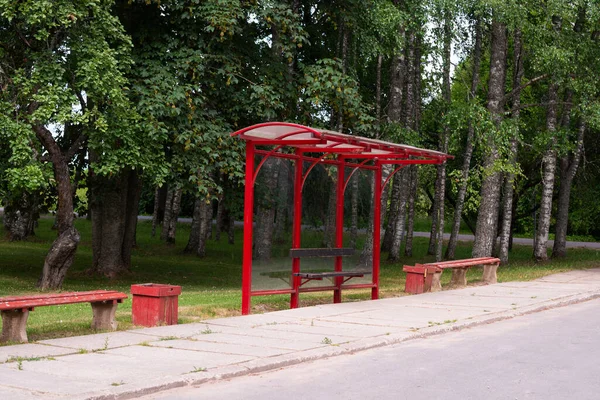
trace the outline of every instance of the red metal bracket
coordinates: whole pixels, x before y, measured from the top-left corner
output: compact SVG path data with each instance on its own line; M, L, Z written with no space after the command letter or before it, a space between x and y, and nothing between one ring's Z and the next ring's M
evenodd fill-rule
M281 145L277 146L272 150L263 156L263 158L259 164L256 168L252 179L252 184L253 186L256 182L257 177L260 170L268 158L284 146L285 145Z
M349 183L351 178L356 171L362 166L372 160L366 159L368 160L365 160L360 163L354 168L353 169L349 175L345 180L343 188L343 192L344 194Z
M385 187L389 182L394 175L401 169L407 166L408 165L401 165L395 169L386 179L384 183L383 183L381 187L381 191L383 191Z

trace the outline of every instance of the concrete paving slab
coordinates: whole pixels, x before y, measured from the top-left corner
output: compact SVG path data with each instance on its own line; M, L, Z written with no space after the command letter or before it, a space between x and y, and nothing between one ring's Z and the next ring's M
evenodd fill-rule
M227 343L260 347L268 347L286 350L306 350L325 346L321 342L324 338L312 337L307 340L304 336L300 339L295 335L288 335L288 339L275 338L245 335L221 334L212 334L210 335L203 335L200 337L191 337L194 339L206 341L211 341L217 343Z
M8 360L19 358L25 359L26 358L34 358L51 357L69 354L71 354L75 351L72 349L39 344L28 343L19 345L5 346L0 347L0 363L4 363Z
M232 327L249 328L276 323L282 323L295 320L295 317L291 317L287 315L279 315L278 311L273 313L259 314L215 319L210 321L213 325L232 326Z
M173 337L184 338L200 334L207 329L207 325L203 323L194 323L190 324L159 326L161 327L142 328L129 330L126 332L142 335L150 336L153 338L146 338L146 340L154 340L158 337Z
M192 371L194 367L203 368L212 368L225 365L235 364L247 361L254 357L245 355L217 354L210 352L206 352L143 346L131 346L107 351L105 354L110 355L125 357L133 363L144 365L148 364L149 368L164 371L169 371L170 367L173 366L173 371L184 371L181 373L186 373ZM179 374L174 372L173 374Z
M206 368L210 368L243 362L253 359L253 357L171 349L146 347L142 346L132 346L112 350L102 353L96 353L68 356L58 359L49 365L50 361L46 362L33 362L23 365L23 370L34 373L46 373L51 376L54 381L62 381L67 378L89 383L85 391L107 389L113 386L146 384L158 377L178 377L186 374L201 372Z
M338 334L341 330L346 338L362 338L383 335L389 333L389 328L388 330L376 327L363 326L347 324L343 327L338 323L333 323L316 319L310 322L306 321L304 323L292 324L281 324L273 326L265 326L260 329L287 332L304 333L322 336L333 336Z
M471 310L467 310L447 309L443 310L439 309L432 309L421 307L407 307L399 314L393 314L383 311L378 311L367 313L355 313L349 316L341 316L322 319L333 322L353 323L380 326L395 327L418 328L449 323L457 320L470 318L479 314Z
M75 337L70 337L57 339L43 340L38 343L72 349L75 351L83 351L81 350L92 351L103 350L120 347L140 344L149 340L148 336L124 331L119 332L111 332ZM154 336L153 339L158 339L158 336Z
M305 332L283 331L277 330L265 329L261 327L250 330L237 332L236 335L251 336L255 337L282 340L291 340L309 343L314 343L319 342L323 339L323 335L307 333ZM351 336L341 335L345 332L338 330L335 332L329 332L330 336L329 339L336 343L340 343L358 339ZM212 340L210 335L203 335L199 338L197 337L194 339L205 340Z
M581 292L582 289L578 290L571 288L547 288L535 286L531 286L525 289L517 290L515 288L497 287L489 287L489 289L476 291L469 293L466 290L459 293L449 293L449 295L456 296L474 296L478 298L504 298L527 299L532 299L537 298L543 300L545 300Z
M376 309L382 304L371 304L374 303L378 303L378 301L372 301L370 302L355 302L335 304L330 304L279 311L278 313L287 317L295 319L302 318L311 318L338 315Z
M15 389L0 384L0 392L3 399L12 400L20 400L43 399L59 399L64 397L59 395L49 393L39 392L35 392L24 389Z
M494 311L511 309L516 300L520 300L525 304L532 304L541 302L535 299L525 299L521 297L520 298L507 295L506 297L487 297L468 294L465 292L459 294L446 292L441 292L435 296L423 296L422 305L433 304L444 305L448 307L458 306L465 307L476 307Z
M247 346L230 343L224 343L196 340L169 340L167 341L151 342L150 345L156 347L161 347L197 351L211 352L220 354L243 355L253 357L271 357L296 351L292 350L278 349L270 347L262 347L246 345Z
M22 389L34 394L44 395L46 394L51 395L69 397L88 392L94 385L94 381L83 381L75 377L66 374L58 380L56 375L48 373L49 368L46 366L45 370L30 369L28 365L24 365L22 370L11 367L10 364L0 365L0 398L5 399L9 399L1 389L4 386L9 386L11 390ZM29 364L44 363L42 362L32 362Z

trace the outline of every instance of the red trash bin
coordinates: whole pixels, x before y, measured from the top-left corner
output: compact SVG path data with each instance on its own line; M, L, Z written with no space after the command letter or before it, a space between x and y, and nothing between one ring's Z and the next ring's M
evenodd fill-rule
M433 274L438 270L434 267L418 266L404 266L402 271L406 272L405 292L413 294L418 294L431 291Z
M181 286L163 284L148 283L144 284L136 284L131 286L132 302L132 321L134 325L140 325L150 327L162 325L172 325L177 324L178 314L178 297L181 293Z

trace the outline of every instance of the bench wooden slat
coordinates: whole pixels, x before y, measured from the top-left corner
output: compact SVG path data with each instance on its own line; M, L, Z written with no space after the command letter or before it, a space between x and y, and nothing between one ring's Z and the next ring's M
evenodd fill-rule
M441 269L454 268L467 268L472 266L485 265L496 264L501 262L498 258L488 257L482 257L480 258L470 259L456 260L441 262L436 262L424 264L416 264L422 266L433 266Z
M126 294L115 291L95 291L91 292L81 292L58 294L51 295L29 296L20 297L0 298L0 310L9 310L33 308L43 306L59 305L90 302L115 301L120 302L128 297Z
M289 254L291 258L312 257L329 257L346 256L350 256L355 254L355 250L352 248L300 248L298 249L290 249Z
M84 295L103 294L107 294L111 293L116 294L121 292L110 290L96 290L92 291L73 292L57 293L50 293L27 295L1 297L0 302L3 302L17 300L31 300L44 299L59 298L80 296Z
M367 274L371 274L371 271L341 271L339 272L333 272L311 273L295 273L292 275L301 277L307 279L319 279L331 277L362 277Z

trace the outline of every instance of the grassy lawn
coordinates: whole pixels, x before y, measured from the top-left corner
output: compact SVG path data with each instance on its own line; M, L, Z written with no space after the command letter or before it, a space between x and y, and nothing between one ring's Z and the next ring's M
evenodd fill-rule
M102 289L118 290L129 294L130 284L151 282L181 285L183 292L179 299L179 323L186 323L211 318L236 315L240 315L241 293L241 231L237 232L235 245L227 245L225 236L219 243L209 240L206 258L202 259L182 253L189 234L190 224L178 225L177 245L169 246L150 236L151 222L140 222L138 229L138 247L133 253L131 272L112 281L102 277L92 276L87 273L92 261L91 238L91 222L84 220L77 220L76 224L82 238L74 264L68 274L63 287L63 291L78 291ZM35 238L26 242L8 242L0 230L0 296L36 293L35 284L40 275L45 255L56 233L50 229L52 219L42 219ZM88 303L61 306L41 307L29 314L28 333L30 341L93 333L89 326L91 322L91 309ZM600 252L596 250L570 249L568 258L537 266L531 259L531 247L515 246L511 254L511 264L498 270L499 281L530 280L554 273L600 266ZM387 254L382 254L381 277L381 297L403 296L405 279L401 265L432 261L433 257L425 255L429 239L415 238L414 257L404 259L399 263L386 263ZM253 309L255 313L288 308L289 295L276 296L253 297ZM131 329L131 298L118 307L117 316L120 330ZM305 294L301 295L301 306L331 302L332 292ZM344 291L344 301L369 299L370 291ZM318 233L306 231L303 235L303 245L307 247L318 246ZM470 258L471 243L460 243L456 258ZM274 253L284 259L290 246L289 242L275 245ZM468 281L475 284L481 276L481 271L476 269L468 273ZM445 274L442 283L448 282L450 274Z

